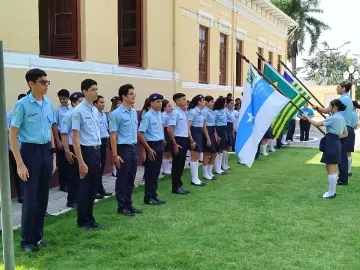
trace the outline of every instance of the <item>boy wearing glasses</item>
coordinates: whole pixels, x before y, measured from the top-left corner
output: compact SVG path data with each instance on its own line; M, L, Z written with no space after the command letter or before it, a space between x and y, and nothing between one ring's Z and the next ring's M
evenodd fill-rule
M51 128L55 122L53 106L51 100L45 97L50 83L47 79L47 75L44 70L36 69L32 69L27 72L25 77L28 84L31 89L31 93L17 102L15 106L9 132L9 138L10 144L17 166L17 172L21 180L22 199L23 197L21 228L22 240L21 245L23 250L27 252L35 252L39 251L38 244L44 247L49 246L43 239L43 229L44 219L48 203L49 189L48 185L52 174L56 168L56 158L54 152L54 139L52 135ZM18 140L21 142L21 149L19 149Z

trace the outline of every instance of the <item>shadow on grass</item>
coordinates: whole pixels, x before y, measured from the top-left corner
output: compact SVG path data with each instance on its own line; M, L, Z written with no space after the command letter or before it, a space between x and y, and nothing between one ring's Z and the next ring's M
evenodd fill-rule
M279 269L360 269L360 262L356 259L360 241L358 196L360 187L357 181L347 187L339 187L337 192L338 196L335 200L321 200L316 195L327 190L327 179L325 166L319 163L319 151L312 149L292 148L280 150L268 157L262 157L251 169L237 164L236 155L231 156L230 165L232 169L228 175L218 177L217 181L207 182L207 187L201 188L190 186L190 175L188 169L183 177L184 185L192 191L189 196L178 196L170 193L170 177L164 177L159 184L159 196L168 203L158 207L142 206L143 188L135 189L133 198L135 206L140 206L145 212L135 217L124 217L116 214L116 202L114 198L103 201L95 205L95 217L99 222L107 225L108 229L104 231L86 232L76 228L76 216L74 211L55 217L47 218L45 226L45 238L53 245L37 254L23 254L19 248L20 236L19 231L15 231L16 259L20 269ZM359 153L355 153L355 162L354 175L360 174L359 163Z

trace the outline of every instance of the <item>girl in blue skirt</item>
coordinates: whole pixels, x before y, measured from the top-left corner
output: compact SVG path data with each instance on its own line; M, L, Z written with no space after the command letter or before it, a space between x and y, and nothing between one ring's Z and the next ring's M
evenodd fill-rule
M204 151L203 160L203 178L207 180L216 180L216 178L212 172L213 165L216 157L217 145L218 138L217 136L215 124L215 115L213 110L214 104L214 98L211 96L206 96L205 98L206 106L202 109L202 113L206 124L206 132L204 129L203 136L203 153Z
M166 143L164 147L164 150L162 164L162 168L163 174L169 175L171 174L170 161L172 154L171 141L168 134L167 129L171 114L172 110L172 106L170 102L168 100L164 99L162 103L162 110L161 108L162 114L161 113L162 118L162 122L164 129L164 135Z
M204 151L202 150L203 144L203 131L207 135L207 130L203 128L206 126L202 112L201 112L205 105L205 100L203 95L199 94L192 99L189 104L189 111L187 116L188 118L189 137L190 143L190 168L192 179L191 184L197 186L205 186L205 183L202 183L198 176L198 170L200 153Z
M229 154L229 153L232 149L233 143L234 145L235 136L235 132L233 124L235 120L234 107L234 103L233 99L228 97L226 100L226 105L225 109L227 120L227 125L226 132L227 138L226 147L223 152L222 165L222 169L225 170L229 170L230 168L228 164Z
M228 174L223 170L221 169L223 154L223 152L226 148L227 136L226 132L227 128L227 118L225 110L225 105L226 101L224 97L220 97L215 101L214 105L214 109L215 119L216 130L219 140L218 139L217 155L215 161L215 173L218 174Z
M328 191L323 194L320 194L319 197L328 199L336 197L336 186L338 178L337 171L337 165L341 163L341 157L342 145L340 139L347 137L348 133L345 119L340 112L345 110L346 106L338 99L336 99L330 102L332 116L321 122L313 121L305 112L302 116L307 120L313 125L318 127L325 126L327 133L320 143L320 149L323 153L321 160L321 162L326 164L328 175L328 181L329 187Z

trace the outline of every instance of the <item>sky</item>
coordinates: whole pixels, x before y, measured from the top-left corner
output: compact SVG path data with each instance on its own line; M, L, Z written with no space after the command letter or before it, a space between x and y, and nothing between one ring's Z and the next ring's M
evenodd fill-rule
M351 41L351 44L342 48L343 51L350 50L352 54L360 54L360 32L358 29L360 13L359 14L360 6L360 0L321 0L320 8L325 12L322 14L317 14L313 17L320 19L331 27L331 30L323 32L320 38L319 44L324 41L328 42L330 48L337 48L347 41ZM298 65L299 67L303 65L302 58L308 58L309 43L307 39L305 46L305 51L299 56Z

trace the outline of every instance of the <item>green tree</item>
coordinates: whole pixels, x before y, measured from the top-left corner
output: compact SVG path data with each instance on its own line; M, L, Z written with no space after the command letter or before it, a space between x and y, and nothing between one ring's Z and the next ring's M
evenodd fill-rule
M356 58L352 55L350 51L343 52L338 50L331 50L327 42L322 42L322 48L316 52L312 58L308 59L304 59L304 66L299 70L303 70L307 76L306 80L314 80L317 84L334 85L340 81L344 79L343 76L344 71L347 71L350 65L354 65L356 70L360 71L360 65ZM345 45L350 43L348 41Z
M291 59L292 70L295 74L297 70L297 58L300 53L304 51L304 45L306 37L309 36L311 45L309 51L310 56L314 52L317 47L319 39L323 30L330 30L330 27L325 23L315 18L313 15L323 13L323 10L319 8L320 0L272 0L271 2L299 24L295 30L294 28L289 30L289 33L293 33L288 40L288 48L287 46L288 59Z

